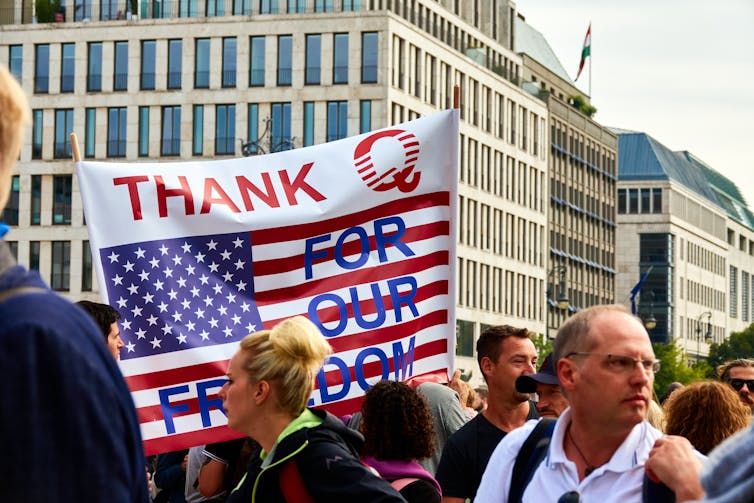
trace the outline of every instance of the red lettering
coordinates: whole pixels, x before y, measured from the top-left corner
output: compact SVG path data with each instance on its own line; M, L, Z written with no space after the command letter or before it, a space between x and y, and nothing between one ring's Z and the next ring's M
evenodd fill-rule
M143 219L137 184L143 182L149 181L149 177L144 175L141 176L135 176L114 178L112 183L116 186L125 184L128 188L134 221Z
M193 215L195 211L194 206L193 197L186 176L178 176L181 187L176 189L166 189L162 176L154 176L155 180L157 193L159 216L163 218L167 216L167 197L184 197L184 206L186 215Z
M254 207L248 192L252 193L263 202L272 208L276 208L280 206L277 195L272 184L270 174L265 172L261 174L266 191L266 193L256 186L247 178L243 176L236 176L236 180L246 211L253 211Z
M211 208L212 204L222 204L228 207L233 213L239 213L240 209L233 202L224 190L222 189L214 178L205 178L203 203L200 212L202 214L209 213ZM218 193L219 197L212 197L212 191L214 190Z
M291 206L298 204L295 195L298 190L302 190L308 194L313 200L319 202L327 198L308 184L304 179L311 169L314 163L309 163L304 165L303 165L300 171L292 183L291 183L287 172L283 170L277 172L282 183L288 202Z

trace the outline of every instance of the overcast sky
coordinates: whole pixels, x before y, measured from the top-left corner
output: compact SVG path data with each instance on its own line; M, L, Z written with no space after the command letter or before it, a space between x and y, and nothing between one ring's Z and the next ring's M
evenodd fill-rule
M544 35L571 77L575 79L587 25L592 21L592 103L598 110L595 119L604 125L646 132L671 150L687 150L736 183L750 207L754 209L754 0L517 0L517 7L528 23ZM588 94L588 64L576 85Z

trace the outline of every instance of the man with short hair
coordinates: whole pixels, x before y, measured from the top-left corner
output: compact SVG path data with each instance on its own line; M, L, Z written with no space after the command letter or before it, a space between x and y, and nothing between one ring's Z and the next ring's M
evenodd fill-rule
M547 355L538 372L534 374L523 375L517 378L516 383L516 388L519 392L526 393L536 393L537 397L536 407L541 418L557 418L568 408L569 404L567 397L562 392L559 381L552 364L552 353Z
M654 443L663 434L645 421L655 373L659 368L646 329L638 318L628 313L624 307L615 305L601 305L582 310L567 320L560 329L554 344L553 357L558 379L570 402L570 407L556 420L547 451L541 462L533 468L532 476L528 484L520 482L522 502L558 501L562 496L579 497L581 501L620 502L641 502L645 470L643 466ZM537 424L533 420L508 435L502 440L491 457L477 494L477 502L507 502L511 488L511 473L522 446Z
M88 301L80 301L76 304L84 309L92 318L100 329L104 337L108 349L116 361L120 359L120 352L124 344L120 335L120 330L117 322L121 317L120 313L110 305Z
M529 419L539 418L536 409L530 402L529 394L518 392L515 387L515 381L520 375L534 373L537 353L529 333L526 329L504 325L487 328L477 342L477 359L488 389L488 407L468 422L449 438L443 451L436 477L442 488L442 503L461 503L467 498L473 499L489 458L498 442L509 432L521 426Z
M729 361L717 367L717 372L720 380L730 385L738 393L741 400L744 404L751 408L754 413L754 359L739 358L735 360Z

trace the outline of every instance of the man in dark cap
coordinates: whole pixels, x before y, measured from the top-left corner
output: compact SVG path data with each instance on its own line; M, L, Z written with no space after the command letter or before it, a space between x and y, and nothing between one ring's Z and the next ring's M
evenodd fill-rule
M517 391L524 393L536 393L538 397L536 405L540 417L558 418L565 409L569 407L569 402L566 396L562 392L558 378L552 365L552 352L546 356L538 372L534 374L526 374L518 377L515 384Z

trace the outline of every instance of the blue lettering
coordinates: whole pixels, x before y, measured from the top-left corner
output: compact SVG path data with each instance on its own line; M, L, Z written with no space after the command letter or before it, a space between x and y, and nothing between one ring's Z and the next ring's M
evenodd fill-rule
M356 269L364 265L369 258L370 247L368 237L366 231L360 227L352 227L345 230L337 239L335 249L335 259L337 264L344 269ZM345 241L351 234L357 235L359 239L360 249L360 256L353 262L347 261L343 254L343 250Z
M401 305L407 306L415 317L419 316L418 310L413 300L417 292L418 287L416 279L411 276L397 278L388 280L388 287L395 316L395 322L402 322L402 312ZM397 288L402 285L410 285L410 291L401 293Z
M310 302L308 308L308 316L311 321L318 326L321 332L327 337L332 337L338 335L344 331L347 325L348 317L347 308L345 302L340 297L333 293L325 293L315 296ZM332 329L327 328L320 319L318 312L321 302L330 301L334 303L339 311L337 326Z
M178 405L171 405L170 400L170 396L178 394L189 392L188 384L159 390L159 395L160 403L166 428L168 434L172 434L176 432L174 424L173 417L176 414L189 411L189 405L185 403Z
M376 356L380 361L381 367L381 379L388 379L389 375L389 363L387 355L380 349L376 347L368 347L358 353L354 366L355 373L358 384L364 390L370 389L370 385L366 380L363 367L365 359L370 356Z
M222 411L224 415L225 412L222 406L222 399L218 397L210 400L207 396L207 389L222 387L228 379L222 378L197 383L197 389L200 414L203 426L207 427L211 426L210 416L209 414L211 409L216 409Z
M399 340L393 343L394 364L395 380L402 381L413 375L413 369L415 346L415 336L412 336L409 341L409 346L404 359L404 353L402 344Z
M374 221L375 233L375 240L380 262L386 262L387 260L385 249L388 244L392 245L399 249L406 256L412 256L416 254L404 243L399 240L404 235L406 230L404 221L400 217L392 216ZM391 235L386 235L383 228L389 225L396 225L397 231Z
M310 280L313 276L312 267L314 262L316 259L325 258L328 256L328 251L325 249L317 251L313 251L313 246L316 244L329 241L330 237L330 233L325 235L319 236L307 239L305 243L304 265L305 271L305 278Z
M334 356L330 356L326 365L321 369L317 375L318 389L319 387L322 403L327 403L341 399L345 397L350 389L351 381L349 369L345 361L338 357ZM340 391L331 394L326 381L325 374L325 367L328 365L335 365L342 376L343 381L343 385Z
M355 320L359 327L366 329L372 329L381 326L385 321L386 316L384 303L378 283L372 283L370 286L375 305L376 317L375 319L371 321L365 320L362 314L357 289L354 287L349 288L352 302L352 306Z

